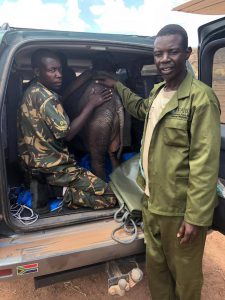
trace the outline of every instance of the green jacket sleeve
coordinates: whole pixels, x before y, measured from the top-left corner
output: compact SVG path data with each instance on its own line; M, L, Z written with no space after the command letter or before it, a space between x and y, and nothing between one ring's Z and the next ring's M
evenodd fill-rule
M129 88L125 87L122 83L118 82L116 84L117 93L118 92L122 100L123 104L125 108L130 114L136 118L141 120L145 120L145 116L146 116L149 99L144 99L132 92L131 91Z
M214 208L217 202L216 191L219 165L220 145L220 111L218 102L216 97L213 93L208 91L199 96L201 100L201 104L195 108L192 119L190 131L190 147L189 166L190 170L189 177L189 182L187 194L187 204L184 219L188 223L201 226L209 226L212 222Z

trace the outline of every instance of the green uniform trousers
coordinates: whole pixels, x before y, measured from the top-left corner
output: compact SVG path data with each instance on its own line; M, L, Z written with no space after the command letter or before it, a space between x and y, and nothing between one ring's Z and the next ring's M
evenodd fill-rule
M154 214L149 211L147 207L147 201L144 199L143 210L144 231L146 246L146 264L150 290L152 298L152 300L173 300L177 299L182 300L199 300L201 297L201 290L203 282L202 265L202 260L206 236L207 228L203 227L197 239L189 245L180 245L180 239L176 236L184 217L165 216Z
M67 187L66 191L64 195L63 200L64 206L72 209L76 209L80 207L89 207L95 209L99 209L110 208L115 206L117 202L115 195L108 189L108 184L93 174L89 171L85 169L80 167L75 163L74 165L65 167L48 174L47 179L49 184L59 186Z

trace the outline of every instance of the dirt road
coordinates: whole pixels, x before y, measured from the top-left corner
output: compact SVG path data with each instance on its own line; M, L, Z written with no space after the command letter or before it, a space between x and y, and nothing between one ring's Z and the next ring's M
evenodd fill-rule
M120 297L112 297L107 294L107 275L104 270L88 277L84 277L67 282L55 284L35 291L32 279L25 279L9 282L0 282L0 300L32 300L36 299L43 300L64 300L68 299L73 300L104 300L117 299ZM202 300L225 300L225 236L223 236L217 232L210 232L207 237L204 259L204 285L202 293ZM140 283L130 291L123 297L120 299L129 300L134 300L139 299L144 300L151 299L147 286L146 275L141 283ZM140 267L144 268L144 264Z

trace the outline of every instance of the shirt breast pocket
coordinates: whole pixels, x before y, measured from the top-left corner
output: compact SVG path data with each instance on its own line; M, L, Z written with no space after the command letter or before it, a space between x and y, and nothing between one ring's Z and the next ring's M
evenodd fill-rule
M169 146L180 147L189 147L189 146L188 125L187 120L180 120L173 119L169 120L166 120L164 127L164 143Z

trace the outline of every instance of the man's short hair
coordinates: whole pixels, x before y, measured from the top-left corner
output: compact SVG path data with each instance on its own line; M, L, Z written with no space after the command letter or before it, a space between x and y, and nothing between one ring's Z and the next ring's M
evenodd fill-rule
M177 24L169 24L165 26L157 33L156 38L162 36L172 35L176 34L181 36L182 38L182 45L184 49L187 49L188 47L188 36L186 30L181 26Z
M58 58L59 59L58 55L54 51L47 49L40 49L36 50L32 55L31 58L31 62L32 68L36 68L41 66L40 65L42 64L42 59L48 57L54 58Z

